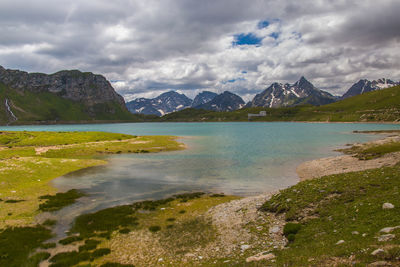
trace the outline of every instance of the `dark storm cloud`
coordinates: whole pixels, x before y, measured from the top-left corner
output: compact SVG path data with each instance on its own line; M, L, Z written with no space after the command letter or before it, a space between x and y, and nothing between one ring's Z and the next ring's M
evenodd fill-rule
M187 92L205 89L217 91L230 90L243 95L254 94L275 81L291 83L303 75L320 87L332 88L331 92L340 92L360 78L378 78L383 75L393 79L400 79L398 46L400 41L400 3L394 0L368 1L316 1L306 0L298 1L256 0L250 2L239 0L219 0L109 1L63 1L41 0L34 1L2 0L0 7L0 66L38 72L54 72L61 69L79 69L103 74L109 79L118 81L112 83L118 91L126 95L144 94L178 89ZM234 45L235 36L253 36L263 42L256 46ZM242 78L232 84L222 82ZM259 27L261 21L268 21L264 27Z

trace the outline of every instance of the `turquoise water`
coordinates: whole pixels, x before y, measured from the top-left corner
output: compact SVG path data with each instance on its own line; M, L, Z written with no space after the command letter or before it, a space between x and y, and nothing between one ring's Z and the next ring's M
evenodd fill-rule
M52 184L61 190L79 188L91 194L77 203L60 211L58 215L63 217L66 223L79 214L119 204L123 204L138 200L161 198L178 192L195 191L219 192L246 196L273 191L295 184L298 180L295 170L298 164L305 161L339 154L333 150L348 143L363 142L379 138L377 135L355 134L351 131L361 130L400 129L400 125L364 124L287 123L256 123L240 122L236 123L141 123L25 126L1 127L0 130L90 131L105 131L139 135L173 135L180 136L180 140L189 147L183 151L149 154L126 154L109 157L110 165L87 169L55 179Z

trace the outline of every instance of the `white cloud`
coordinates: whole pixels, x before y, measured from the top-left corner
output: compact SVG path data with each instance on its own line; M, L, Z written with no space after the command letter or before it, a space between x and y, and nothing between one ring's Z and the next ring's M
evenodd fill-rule
M248 99L254 94L274 82L292 82L304 75L317 86L334 93L342 92L359 79L385 77L400 79L400 55L398 51L400 39L400 3L394 0L370 1L318 1L304 0L298 2L257 0L250 2L236 0L198 1L192 0L138 1L52 1L48 0L28 1L5 0L0 3L0 63L5 67L37 72L53 72L63 69L78 69L100 73L114 81L113 86L128 99L136 97L152 97L169 90L179 90L191 97L201 90L219 92L230 90ZM232 46L235 34L251 33L263 40L260 46ZM269 20L269 26L259 30L258 23L264 20Z

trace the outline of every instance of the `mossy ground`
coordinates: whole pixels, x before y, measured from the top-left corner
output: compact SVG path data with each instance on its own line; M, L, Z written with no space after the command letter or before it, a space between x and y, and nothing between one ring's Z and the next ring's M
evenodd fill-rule
M301 229L295 234L294 241L290 243L288 249L274 251L277 256L276 266L329 266L337 264L349 266L354 263L360 266L380 260L385 260L395 265L400 263L399 255L394 250L400 250L400 233L399 229L392 232L395 236L392 240L385 242L378 242L377 237L381 235L380 229L400 225L400 164L395 166L359 172L328 176L318 179L306 181L284 190L273 197L263 205L262 209L269 212L285 214L287 221L294 221L301 224ZM378 248L383 248L386 252L380 256L372 256L371 252ZM396 205L394 209L384 210L381 205L386 202ZM344 240L344 244L335 244L340 240Z
M146 136L140 137L122 134L99 132L9 132L1 131L0 136L0 199L5 200L0 203L0 228L8 226L27 225L33 223L33 217L39 213L39 204L47 201L39 197L45 195L54 195L57 191L48 184L53 179L70 172L85 168L107 164L103 156L109 154L155 152L182 149L181 145L169 136ZM25 200L18 202L11 203L6 200Z
M99 266L108 262L121 262L121 255L130 256L138 255L137 263L141 266L154 263L161 257L166 261L172 261L178 265L184 254L204 247L215 239L217 233L209 221L202 216L213 206L239 198L234 196L226 196L222 195L212 196L201 193L190 193L181 195L176 195L166 199L154 201L146 201L110 208L93 213L79 216L76 220L70 231L71 236L67 238L67 242L62 241L61 243L70 244L76 242L81 243L83 238L86 244L80 246L77 252L53 256L49 261L57 266L70 258L74 258L74 264L89 264L93 266ZM100 249L104 251L110 249L109 253L96 257L91 254ZM144 233L146 239L140 240Z

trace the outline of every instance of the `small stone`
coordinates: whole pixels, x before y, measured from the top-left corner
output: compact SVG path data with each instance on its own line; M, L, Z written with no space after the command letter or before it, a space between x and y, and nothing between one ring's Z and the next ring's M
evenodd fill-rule
M335 244L338 245L345 243L345 241L344 240L340 240Z
M264 255L262 251L261 253L259 253L253 256L246 258L246 262L258 261L263 260L271 260L275 258L275 255L271 253L266 254Z
M364 233L363 232L362 237L366 237L367 235L368 234Z
M270 228L269 231L270 233L274 233L274 234L279 232L280 230L279 226L274 226Z
M285 200L288 202L290 202L292 200L289 198Z
M227 260L223 261L223 263L227 263L231 261L230 260Z
M386 261L376 261L378 262L374 262L370 264L368 265L370 266L391 266L391 264Z
M357 231L352 231L351 233L354 235L358 235L360 233Z
M245 245L241 245L241 247L240 247L242 251L246 250L250 248L250 245L244 244Z
M386 235L382 235L378 237L378 241L380 242L384 242L392 240L394 237L395 239L395 235L393 234L384 234Z
M382 209L393 209L394 207L394 205L390 203L385 203L382 205Z
M380 254L383 254L384 252L384 250L380 248L379 248L375 250L371 253L371 255L376 256Z
M199 258L200 260L204 258L202 256L198 256L198 260Z
M393 230L398 229L400 228L400 226L397 226L393 227L386 227L380 230L379 232L388 233L392 232Z
M158 261L159 262L163 261L163 258L159 258Z
M160 208L160 210L165 210L165 208Z

